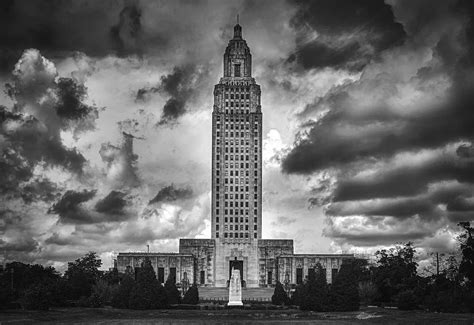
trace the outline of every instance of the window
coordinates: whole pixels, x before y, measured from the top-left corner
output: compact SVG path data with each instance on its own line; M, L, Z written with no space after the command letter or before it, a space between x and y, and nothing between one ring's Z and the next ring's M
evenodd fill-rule
M239 64L235 64L234 67L234 75L235 77L239 77L241 76L241 72L240 69L241 65Z
M200 284L203 285L205 284L205 271L201 270L203 271L200 271Z
M164 275L164 268L162 267L158 267L158 279L159 283L163 283L165 282Z
M332 283L334 283L336 277L338 272L338 269L337 268L333 268L331 274Z
M272 271L268 271L267 282L268 285L272 285Z
M298 284L302 284L303 282L303 269L301 268L297 268L296 271L296 282L297 286Z
M219 232L216 232L216 236L214 237L219 238Z
M174 283L176 282L176 267L170 267L169 270L170 273L169 274L170 279L173 279Z

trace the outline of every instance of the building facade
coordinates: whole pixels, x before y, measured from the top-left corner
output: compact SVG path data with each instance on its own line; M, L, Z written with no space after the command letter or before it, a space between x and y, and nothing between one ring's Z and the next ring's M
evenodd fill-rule
M233 268L239 270L245 287L263 287L287 280L294 284L299 284L319 262L326 271L327 279L330 284L344 258L353 258L353 255L305 254L294 254L293 240L273 239L262 239L262 123L261 90L252 75L252 57L248 45L242 37L242 28L238 23L234 28L234 36L229 42L224 54L223 63L223 76L214 89L214 102L212 114L212 186L211 239L179 239L179 254L141 253L118 253L117 264L120 272L136 270L146 256L150 258L158 278L162 283L171 274L179 283L185 275L192 281L203 286L226 287Z

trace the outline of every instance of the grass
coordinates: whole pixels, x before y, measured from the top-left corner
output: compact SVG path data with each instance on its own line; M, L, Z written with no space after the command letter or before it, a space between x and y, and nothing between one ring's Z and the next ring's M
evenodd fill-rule
M420 311L401 311L396 309L366 308L356 312L329 312L325 313L305 312L297 310L242 310L234 309L212 310L148 310L144 311L107 308L56 308L49 311L34 311L12 310L0 311L0 324L35 324L39 323L68 324L159 324L269 324L275 323L280 324L389 324L474 324L474 314L455 314L435 313Z

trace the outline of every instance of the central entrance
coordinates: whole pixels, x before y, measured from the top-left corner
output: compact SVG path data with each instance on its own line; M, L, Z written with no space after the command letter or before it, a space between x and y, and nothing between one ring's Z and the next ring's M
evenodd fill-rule
M240 272L240 277L242 281L244 280L243 275L243 261L241 260L233 260L229 261L229 280L230 280L232 272L232 267L235 271L236 270L238 269Z

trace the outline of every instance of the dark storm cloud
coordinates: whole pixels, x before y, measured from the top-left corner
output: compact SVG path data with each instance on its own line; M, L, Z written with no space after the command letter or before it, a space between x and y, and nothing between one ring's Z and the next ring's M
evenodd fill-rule
M48 212L54 214L58 214L62 222L67 223L89 223L93 221L92 217L86 209L82 207L82 203L86 202L92 199L96 194L96 190L87 190L79 191L67 190L63 195L56 203L52 205Z
M25 203L29 203L40 200L41 201L50 202L56 199L57 197L56 193L58 189L56 184L52 182L48 179L34 179L25 185L21 187L21 196Z
M87 87L71 78L59 78L57 85L57 92L58 100L55 107L57 115L63 119L74 120L80 119L85 117L97 108L84 104L84 101L87 96Z
M358 200L360 199L381 198L416 195L427 190L428 184L442 181L451 180L455 180L461 183L465 182L470 184L474 183L474 161L463 161L450 160L443 157L417 166L405 166L388 170L383 170L380 172L363 178L351 179L340 179L334 193L334 201Z
M432 236L439 230L438 224L453 226L461 220L471 220L474 216L474 165L472 143L474 136L474 89L472 81L474 77L474 6L471 2L446 1L435 5L430 1L394 1L391 10L396 16L385 21L400 22L403 26L401 37L388 37L386 42L375 46L369 56L362 55L359 61L362 73L359 80L344 82L322 95L318 95L297 114L301 126L293 146L282 159L283 172L307 175L329 170L334 177L329 190L312 191L309 203L326 206L327 226L324 233L338 242L364 246L389 244L395 241L418 240ZM302 53L311 58L311 47L318 51L318 43L325 40L325 18L321 18L313 28L320 34L317 39L304 43L308 51ZM340 59L326 64L335 67L352 68L357 66L351 58L343 55L348 42L338 43L333 40L324 45L341 44ZM357 9L353 20L343 21L330 32L335 37L351 25L357 26ZM306 68L324 66L325 55L321 56L323 61L305 62L305 56L300 54L299 64ZM370 26L372 22L366 17L361 25ZM356 36L347 39L362 44ZM363 31L355 28L354 36ZM300 30L309 29L300 23ZM328 16L330 20L341 13ZM369 64L363 58L372 58ZM369 37L366 45L373 41Z
M172 73L161 77L160 83L157 87L142 88L137 91L136 98L137 102L149 100L151 95L155 93L161 93L165 95L170 96L163 107L162 114L158 125L165 125L174 123L183 115L187 112L186 103L195 93L198 85L208 72L207 69L189 64L179 67L174 67Z
M149 201L149 204L152 204L162 202L168 202L175 201L181 199L186 199L191 198L193 194L193 190L192 189L188 187L184 188L176 188L172 183L172 185L162 188L153 199Z
M141 9L134 3L124 7L120 13L119 17L119 21L117 25L112 27L111 32L112 37L119 54L124 55L132 53L139 53L142 51L141 46L142 29L141 24Z
M39 1L8 0L0 2L0 43L3 47L0 51L1 71L11 71L17 59L26 48L36 48L46 53L56 53L72 51L81 51L93 56L109 54L114 47L114 43L111 34L111 29L119 20L119 13L123 8L120 2L108 0L100 1L81 0L72 2L60 1Z
M343 68L355 70L360 70L374 57L384 50L400 44L405 38L405 33L401 24L395 21L392 11L390 6L381 1L294 1L298 8L290 23L297 33L296 51L288 59L289 63L294 61L306 69L328 67ZM318 33L317 37L313 36L314 32Z
M125 193L118 191L111 191L106 197L98 201L95 206L95 209L97 212L111 214L124 214L124 209L127 203L127 199L124 199L126 195Z

